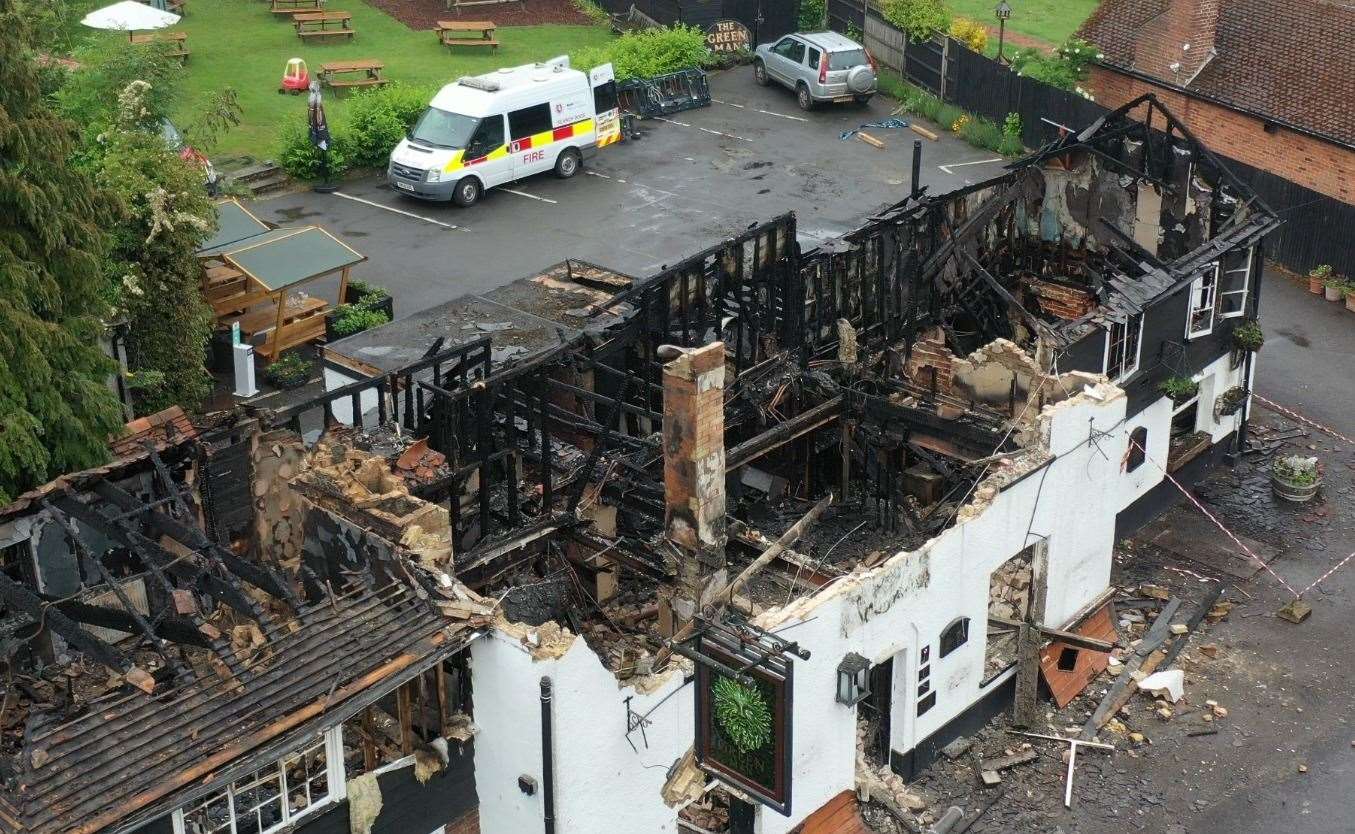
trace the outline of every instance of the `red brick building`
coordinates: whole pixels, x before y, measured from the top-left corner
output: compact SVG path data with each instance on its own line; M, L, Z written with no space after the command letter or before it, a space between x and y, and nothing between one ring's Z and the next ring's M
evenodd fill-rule
M1207 145L1220 154L1355 205L1355 49L1351 41L1355 28L1355 1L1346 0L1104 0L1078 33L1101 49L1104 57L1092 72L1089 84L1099 104L1113 109L1146 92L1153 92Z

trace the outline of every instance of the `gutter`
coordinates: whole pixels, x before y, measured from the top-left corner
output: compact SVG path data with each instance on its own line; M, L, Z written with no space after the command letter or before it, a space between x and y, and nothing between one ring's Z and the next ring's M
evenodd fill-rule
M1355 143L1347 142L1259 111L1239 105L1217 96L1170 82L1135 69L1113 64L1099 60L1096 65L1108 70L1140 80L1160 88L1223 107L1230 110L1259 119L1265 123L1277 125L1291 131L1335 145L1346 150L1355 151Z
M544 834L555 834L554 798L553 734L552 717L552 679L548 676L543 676L540 680L542 759L542 787Z

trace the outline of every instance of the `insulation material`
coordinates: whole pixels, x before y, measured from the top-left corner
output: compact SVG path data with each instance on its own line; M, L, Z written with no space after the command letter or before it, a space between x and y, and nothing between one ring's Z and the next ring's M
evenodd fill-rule
M377 776L375 772L364 774L346 782L349 807L350 834L369 834L382 809L382 796Z
M419 784L426 784L432 777L446 768L448 764L446 741L442 739L437 739L430 745L420 745L415 747L413 755L414 759L414 775Z

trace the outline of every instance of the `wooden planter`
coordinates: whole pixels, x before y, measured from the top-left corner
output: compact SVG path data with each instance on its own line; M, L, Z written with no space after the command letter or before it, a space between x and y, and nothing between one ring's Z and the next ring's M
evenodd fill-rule
M1345 305L1348 310L1355 313L1355 292L1347 292L1345 296Z
M1296 503L1306 503L1314 497L1322 483L1322 478L1318 477L1312 484L1299 484L1287 479L1284 479L1272 472L1271 477L1272 488L1275 495L1284 500Z
M339 340L355 334L340 335L334 331L334 326L337 316L337 310L332 310L327 313L325 321L325 340L327 344L331 344ZM388 293L375 303L368 306L372 309L383 311L387 314L388 320L393 320L393 298ZM355 293L349 292L343 303L354 304L359 300Z

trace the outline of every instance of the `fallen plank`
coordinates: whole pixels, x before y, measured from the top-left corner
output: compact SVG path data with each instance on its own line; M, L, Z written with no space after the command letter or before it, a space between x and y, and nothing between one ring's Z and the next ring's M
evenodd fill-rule
M1036 759L1038 754L1032 749L1025 749L1011 755L989 760L981 760L980 769L997 772L1021 764L1027 763Z
M1171 635L1170 626L1172 618L1182 603L1178 597L1169 600L1125 666L1092 715L1083 726L1078 738L1085 741L1093 738L1097 732L1132 696L1137 689L1137 683L1134 674L1137 670L1148 674L1161 664L1167 652L1157 651Z
M859 131L856 135L862 141L878 149L885 149L886 146L884 142L877 138L863 131Z
M939 136L935 133L914 123L910 123L909 127L916 133L932 141L939 141Z

